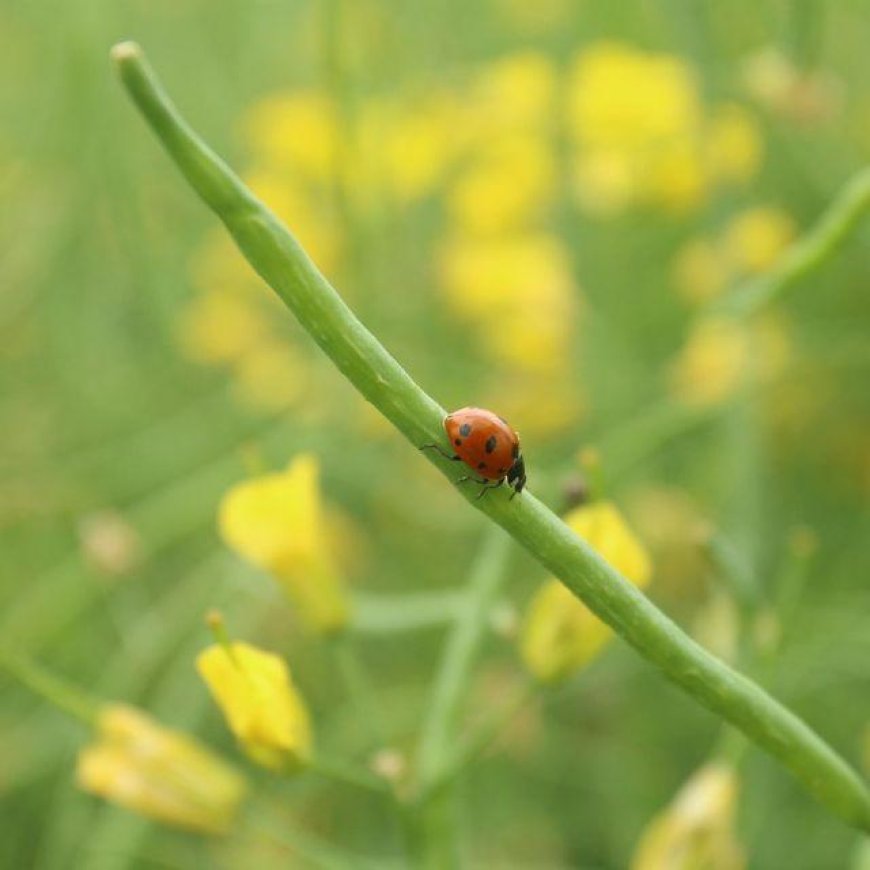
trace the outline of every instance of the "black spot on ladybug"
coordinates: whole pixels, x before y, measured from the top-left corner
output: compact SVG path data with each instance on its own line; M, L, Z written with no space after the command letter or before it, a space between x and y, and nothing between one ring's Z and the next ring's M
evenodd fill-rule
M514 444L512 452L513 458L516 459L519 455L519 446L518 444Z
M460 446L462 443L461 439L455 439L454 443L456 446Z
M484 462L479 462L477 466L478 470L482 470L486 468L486 463Z
M463 423L460 427L459 432L463 437L467 437L471 432L472 428L470 423Z
M497 445L497 439L495 435L491 435L485 443L485 451L488 453L492 453L495 449Z

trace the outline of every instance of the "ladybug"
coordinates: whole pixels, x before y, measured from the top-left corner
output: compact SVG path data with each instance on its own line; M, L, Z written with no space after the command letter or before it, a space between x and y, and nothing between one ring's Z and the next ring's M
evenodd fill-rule
M477 497L482 497L488 490L503 485L505 481L514 489L511 499L526 486L526 473L518 433L502 418L488 410L474 407L466 407L448 414L442 422L454 452L448 453L436 444L423 445L422 449L435 449L449 460L462 461L479 476L467 475L459 479L457 484L472 480L484 485Z

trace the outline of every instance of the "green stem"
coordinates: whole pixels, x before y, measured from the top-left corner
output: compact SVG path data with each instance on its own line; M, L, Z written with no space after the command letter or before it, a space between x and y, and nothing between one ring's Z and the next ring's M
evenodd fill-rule
M0 650L0 668L4 669L30 690L39 695L63 711L91 726L95 725L98 717L99 703L90 698L77 687L55 675L27 657L7 650Z
M329 643L335 663L355 711L357 717L369 732L372 740L378 744L383 744L385 740L380 714L378 710L372 685L367 673L360 660L350 645L351 641L344 632L329 639Z
M385 796L393 796L392 788L385 780L366 769L332 757L317 753L308 764L311 771L343 785L349 785Z
M484 637L492 604L505 578L510 539L498 527L490 527L470 572L465 603L449 634L432 692L431 700L422 732L417 759L420 793L414 807L420 818L419 829L422 851L422 866L440 868L460 866L457 826L456 796L443 787L435 794L434 783L443 780L443 769L448 762L455 737L460 707L471 680L474 662Z
M518 686L505 703L479 725L474 733L447 757L436 776L429 785L427 794L433 794L450 783L464 770L488 750L503 731L523 708L533 699L540 689L540 684L530 679L526 679Z
M503 490L478 501L459 486L457 491L473 506L502 527L641 654L700 703L733 724L787 766L821 802L850 823L870 831L870 795L860 777L804 723L755 684L701 648L529 492L511 501ZM138 46L123 42L112 51L121 78L134 102L194 190L222 220L253 267L268 282L342 372L415 446L441 441L444 410L422 390L362 324L312 263L293 236L183 121L150 70ZM828 256L857 222L867 203L870 175L864 174L850 184L847 192L813 234L793 251L759 298L765 301ZM431 450L427 458L453 482L463 472Z
M870 210L870 167L865 167L846 183L837 197L812 228L792 245L769 272L738 287L713 307L735 316L749 316L778 298L831 257Z
M471 678L474 661L485 633L491 605L506 576L506 567L510 539L498 529L493 529L484 541L470 574L466 602L447 640L441 664L433 689L432 696L419 747L418 761L421 784L424 788L439 775L455 741L455 728L460 706Z

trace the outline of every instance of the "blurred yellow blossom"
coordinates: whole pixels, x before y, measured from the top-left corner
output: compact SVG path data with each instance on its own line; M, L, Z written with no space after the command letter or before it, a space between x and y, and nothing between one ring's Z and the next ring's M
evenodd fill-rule
M308 711L292 680L284 659L245 643L235 642L210 646L199 655L196 663L197 669L226 718L230 728L247 754L258 764L276 771L290 773L305 765L312 754L312 737Z
M233 387L235 394L241 402L256 409L267 411L279 411L299 402L303 397L311 393L311 362L288 342L281 343L270 339L256 345L241 356L233 367Z
M704 407L717 404L732 396L744 381L747 370L750 348L746 329L734 319L718 316L710 316L699 320L692 328L686 342L675 361L671 374L671 385L679 400L691 406Z
M220 228L207 233L191 258L189 272L192 283L199 290L205 292L228 292L235 293L252 288L261 291L260 279L232 241L224 229Z
M477 153L471 165L453 181L448 191L447 200L450 215L457 225L459 231L481 234L512 231L538 216L544 207L552 200L556 182L556 171L552 145L542 137L525 135L500 138Z
M703 590L701 580L707 561L700 543L708 532L707 520L701 507L687 490L660 484L646 484L632 491L627 504L627 512L639 534L651 551L657 570L657 588L660 593L670 591L684 601L691 598L692 591L699 595Z
M728 286L730 271L730 264L720 246L706 238L699 237L689 241L679 250L673 265L674 280L680 293L686 300L695 305L707 303L719 296Z
M591 213L607 216L621 212L631 203L638 186L637 177L639 173L629 154L601 149L579 153L574 168L574 194L581 206Z
M188 736L164 727L139 710L122 704L110 704L102 708L97 721L98 739L80 752L77 761L77 782L82 789L155 820L203 833L222 834L229 830L246 791L245 781L234 770Z
M700 318L693 325L685 344L677 356L670 373L671 389L680 402L696 407L708 407L730 399L742 386L752 383L764 383L780 375L791 356L791 340L784 322L774 315L746 324L725 316L712 315Z
M242 294L224 290L202 293L194 297L188 304L182 315L179 335L182 346L188 356L197 362L213 364L233 362L243 355L267 333L268 326L263 313L254 299Z
M337 567L335 555L329 545L324 522L324 512L319 485L319 466L316 457L310 454L301 454L294 459L285 471L256 477L235 485L225 495L220 505L218 520L220 533L226 544L248 560L274 576L299 609L301 617L313 629L320 632L330 632L342 629L348 621L348 602L343 579Z
M753 116L744 108L736 104L727 104L718 108L710 120L707 129L707 156L712 173L718 178L726 181L744 184L754 178L759 169L763 154L764 144L761 132Z
M567 360L576 320L577 296L567 252L559 240L548 234L535 232L521 235L482 240L456 237L442 247L441 258L442 286L448 303L455 313L470 323L476 329L480 346L492 357L520 371L553 374L563 368Z
M334 178L341 132L337 112L330 98L314 90L273 95L263 98L250 109L244 123L244 133L257 162L276 168L296 169L312 180L325 183Z
M599 42L583 50L575 60L570 93L569 120L576 139L582 145L592 149L645 150L669 146L700 127L702 115L695 77L690 67L675 56L651 54L617 42Z
M565 318L571 316L575 289L568 253L558 237L542 232L530 232L525 234L482 240L453 237L442 246L440 264L444 292L453 310L462 316L481 321L493 320L494 312L498 312L497 320L504 324L516 308L523 314L536 308L554 317Z
M760 132L750 113L733 103L709 110L702 102L693 66L676 56L651 53L617 42L603 40L586 48L575 57L567 100L568 125L576 146L574 177L575 193L582 208L601 215L617 214L632 204L654 204L678 212L699 206L718 183L747 183L759 169L763 148Z
M745 855L734 834L734 818L739 785L737 775L731 766L715 762L698 769L680 790L668 807L651 821L643 833L632 859L631 870L741 870L745 867Z
M590 662L613 636L612 630L600 620L560 582L554 579L545 583L537 592L530 603L520 639L520 651L525 665L538 680L549 682L564 679ZM642 588L648 584L653 569L647 551L628 526L616 506L606 500L578 507L565 516L565 522L609 563L635 585Z
M713 237L698 237L691 239L678 251L673 264L674 281L680 294L689 302L695 305L704 304L719 296L731 284L741 279L762 273L773 266L795 237L795 224L784 211L771 206L758 206L739 213L732 218L722 231Z
M796 228L793 220L782 210L771 207L757 207L741 213L732 220L725 231L724 244L727 255L736 269L748 274L756 274L766 271L772 266L795 237Z
M388 131L385 146L386 161L392 190L400 202L414 200L431 193L441 178L454 152L453 142L455 118L457 110L452 99L444 95L425 100L419 105L397 113Z
M469 99L469 113L466 119L472 130L485 135L520 130L531 131L549 129L554 120L557 83L557 71L551 59L543 53L528 51L505 56L485 66L472 84Z

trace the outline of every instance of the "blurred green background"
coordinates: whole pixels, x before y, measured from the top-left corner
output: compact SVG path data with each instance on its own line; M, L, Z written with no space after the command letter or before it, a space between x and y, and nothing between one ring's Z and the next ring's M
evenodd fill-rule
M325 498L339 518L339 553L360 602L356 649L373 677L394 747L412 754L444 636L442 596L422 600L430 626L398 631L377 618L398 595L460 589L486 524L366 406L251 277L126 102L106 58L118 38L139 40L190 123L286 218L368 326L443 406L492 405L522 431L531 490L557 508L598 451L598 491L617 502L653 556L652 598L703 641L728 655L736 631L723 570L699 545L699 528L716 527L764 599L773 601L791 546L818 546L766 683L856 765L870 718L870 590L868 586L868 225L768 313L747 348L715 328L701 331L704 304L769 267L789 240L808 228L870 153L870 9L866 2L512 2L140 2L1 0L0 229L0 542L2 640L100 697L128 701L234 755L233 743L191 665L207 638L202 612L220 605L234 635L285 653L311 709L320 744L352 758L362 750L358 724L321 644L299 626L274 585L225 550L214 527L219 497L253 468L280 468L302 450L320 457ZM717 744L719 724L617 642L581 673L518 715L500 750L473 767L461 786L468 866L626 868L640 832ZM0 680L0 864L5 867L309 866L280 845L262 846L253 827L215 843L151 824L77 791L71 772L87 731L3 676ZM772 761L754 752L745 760L737 830L751 868L847 867L858 836L819 807ZM399 830L385 807L310 776L286 784L251 774L288 825L380 859L400 855ZM522 674L512 630L543 573L519 552L470 694L469 714L492 706Z

